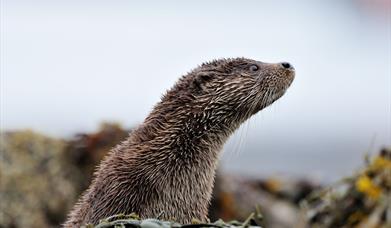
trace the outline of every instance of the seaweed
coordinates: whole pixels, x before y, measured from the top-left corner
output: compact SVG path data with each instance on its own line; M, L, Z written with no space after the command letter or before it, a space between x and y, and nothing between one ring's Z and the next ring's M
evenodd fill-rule
M319 227L323 228L334 227L391 227L391 149L383 149L379 154L371 159L366 159L366 163L364 168L351 177L345 178L339 182L331 186L315 192L308 197L302 204L305 219L311 227Z
M100 221L98 225L95 226L91 224L88 224L83 227L88 228L123 228L127 227L138 228L201 228L205 227L226 228L234 228L238 227L243 228L262 228L258 224L257 218L263 217L258 212L253 213L243 222L234 221L226 222L220 219L212 223L205 223L195 220L190 224L181 224L174 221L165 221L151 218L147 219L142 219L137 215L133 213L133 214L126 215L122 214L114 215Z

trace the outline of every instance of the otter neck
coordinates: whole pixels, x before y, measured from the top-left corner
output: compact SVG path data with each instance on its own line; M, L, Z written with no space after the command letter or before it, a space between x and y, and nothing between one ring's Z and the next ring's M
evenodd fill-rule
M191 162L195 159L211 159L213 163L217 160L220 149L229 137L239 126L245 119L235 115L229 110L226 111L222 110L208 109L204 108L200 111L190 106L182 106L176 109L171 107L164 103L160 103L146 119L142 125L136 130L136 134L132 134L130 138L130 142L135 144L146 143L155 148L162 153L166 153L167 158L174 158L180 160Z

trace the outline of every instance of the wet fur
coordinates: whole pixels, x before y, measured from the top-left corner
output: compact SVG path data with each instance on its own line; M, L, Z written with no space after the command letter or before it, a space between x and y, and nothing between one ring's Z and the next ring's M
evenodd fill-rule
M282 96L293 80L294 74L292 70L283 69L279 64L268 64L243 58L217 60L203 64L181 78L172 89L168 91L141 125L130 134L129 138L113 149L102 162L95 173L92 183L79 200L70 214L65 227L75 227L88 223L96 224L99 220L114 214L135 212L144 218L160 216L164 219L172 219L186 224L194 218L206 221L220 149L227 139L245 120L277 99ZM248 67L255 64L259 66L259 70L255 72L250 71Z

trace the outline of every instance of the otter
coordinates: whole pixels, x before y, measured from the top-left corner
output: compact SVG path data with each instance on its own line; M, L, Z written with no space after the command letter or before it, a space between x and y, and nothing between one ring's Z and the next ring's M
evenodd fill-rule
M126 140L111 150L98 167L91 184L81 197L69 215L64 227L76 227L87 224L97 224L99 220L112 215L121 213L128 214L134 212L142 218L155 218L159 215L161 219L172 220L182 223L189 223L193 219L207 221L208 207L210 202L219 153L228 137L245 121L259 111L271 104L283 95L294 79L295 69L287 62L270 64L245 58L230 58L210 61L199 66L186 75L182 76L179 80L162 98L142 124L132 131Z

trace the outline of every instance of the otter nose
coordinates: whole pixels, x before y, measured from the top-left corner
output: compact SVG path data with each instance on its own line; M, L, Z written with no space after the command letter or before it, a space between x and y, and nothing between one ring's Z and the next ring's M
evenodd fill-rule
M294 69L292 65L290 63L286 62L282 62L281 64L283 68L284 67L286 69Z

